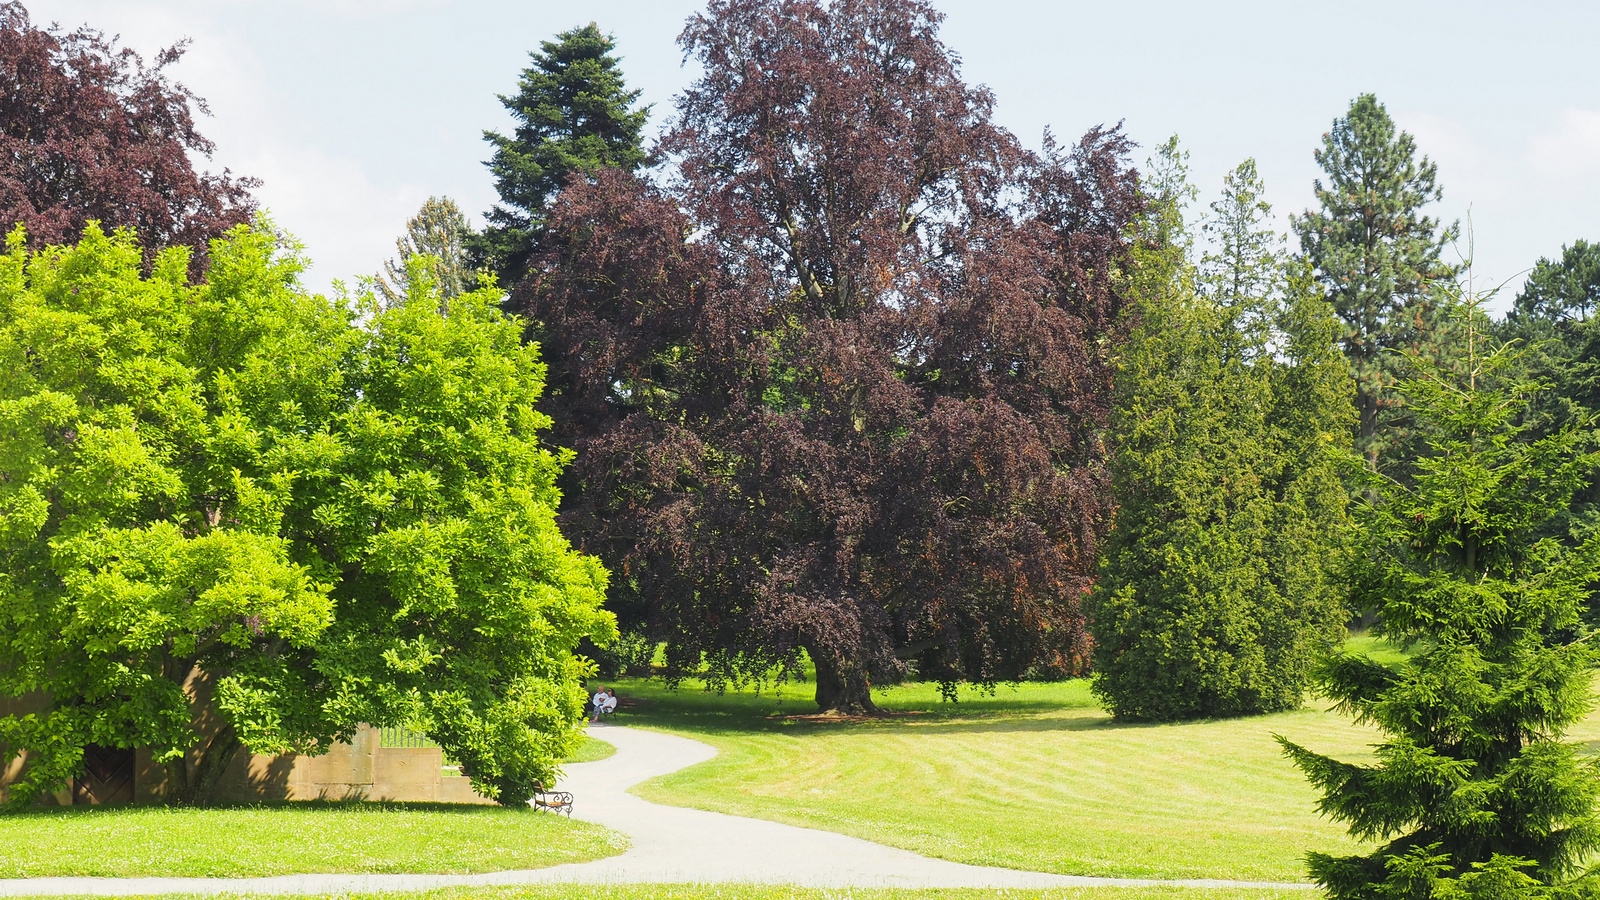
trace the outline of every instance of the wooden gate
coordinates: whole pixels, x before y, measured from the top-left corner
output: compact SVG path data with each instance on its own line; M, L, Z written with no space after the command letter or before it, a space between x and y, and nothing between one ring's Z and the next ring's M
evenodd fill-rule
M134 798L134 750L90 745L84 750L85 774L74 782L73 800L74 804L94 804L131 803Z

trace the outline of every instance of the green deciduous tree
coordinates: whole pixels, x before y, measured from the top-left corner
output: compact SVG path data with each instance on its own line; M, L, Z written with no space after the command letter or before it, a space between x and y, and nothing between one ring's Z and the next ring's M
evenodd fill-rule
M541 51L530 54L533 64L523 71L517 94L498 98L518 123L510 136L487 130L483 136L495 149L488 163L501 202L486 214L487 226L471 245L477 262L498 274L500 284L513 287L526 272L545 222L546 205L573 172L592 172L605 167L634 171L646 162L641 135L650 107L634 108L641 91L628 90L614 54L615 42L592 23L541 43Z
M1356 447L1374 467L1396 465L1411 455L1401 397L1392 390L1403 361L1398 351L1428 352L1442 341L1439 285L1449 283L1458 270L1440 260L1442 248L1458 235L1455 224L1441 229L1439 221L1419 214L1422 207L1441 198L1435 165L1424 156L1419 161L1412 135L1398 130L1383 105L1371 93L1358 96L1345 116L1336 120L1315 156L1328 178L1314 182L1319 208L1291 218L1305 260L1312 266L1326 296L1344 326L1341 341L1356 384Z
M298 259L278 253L271 230L260 223L213 244L205 284L186 285L187 250L165 250L145 278L134 235L88 229L79 245L29 254L17 230L0 260L0 662L0 695L47 694L44 712L0 718L0 743L31 756L15 805L75 774L85 745L148 748L166 768L169 799L203 800L237 751L318 753L362 723L412 725L432 735L485 793L512 804L527 797L531 781L547 777L576 739L587 666L570 651L585 634L604 640L615 628L600 606L607 576L595 559L574 553L555 527L556 476L565 458L537 441L549 420L535 410L545 374L535 349L520 344L521 324L498 311L498 291L468 292L445 304L425 278L400 305L381 311L369 296L357 306L305 295L297 286Z
M1391 667L1355 653L1333 656L1320 677L1321 689L1345 711L1384 732L1372 764L1340 762L1281 739L1285 749L1323 795L1318 807L1361 840L1383 842L1370 854L1341 857L1310 853L1310 873L1338 899L1554 896L1542 887L1563 881L1600 846L1594 803L1600 795L1600 768L1561 735L1591 708L1590 676L1597 654L1577 636L1578 612L1600 570L1600 543L1592 539L1574 549L1535 534L1586 483L1600 457L1581 450L1581 436L1570 428L1527 442L1521 417L1531 385L1512 379L1514 354L1504 346L1486 353L1477 345L1480 322L1470 322L1463 373L1415 359L1417 376L1401 385L1409 403L1431 434L1431 454L1414 461L1406 482L1374 475L1372 491L1359 507L1362 536L1354 579L1360 599L1380 612L1379 631L1415 654Z
M474 237L472 229L458 206L450 198L430 197L415 216L407 221L405 234L396 241L397 256L384 263L384 271L375 281L375 286L389 305L401 304L411 291L413 278L410 268L418 262L444 304L471 289L479 278L467 258L467 246Z
M1188 194L1175 142L1168 142L1156 167L1166 180L1152 184L1157 212L1138 272L1142 319L1118 372L1119 401L1113 431L1118 449L1111 469L1118 512L1088 609L1094 644L1095 692L1119 718L1166 719L1241 714L1289 708L1300 703L1314 661L1341 632L1346 610L1333 568L1345 547L1347 497L1337 471L1348 446L1349 378L1335 342L1336 324L1304 274L1286 269L1278 238L1262 225L1270 211L1250 160L1231 173L1208 228L1215 248L1196 273L1183 251L1181 199Z

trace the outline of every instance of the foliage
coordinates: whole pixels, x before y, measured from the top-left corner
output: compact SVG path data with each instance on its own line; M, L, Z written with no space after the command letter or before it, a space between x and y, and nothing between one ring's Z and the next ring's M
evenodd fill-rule
M1532 396L1525 414L1525 439L1541 437L1570 426L1585 427L1600 410L1600 320L1593 314L1600 305L1600 245L1579 240L1564 248L1559 259L1540 258L1497 333L1503 340L1520 342L1521 350L1516 367L1521 377L1543 382L1549 388ZM1600 529L1600 487L1590 483L1575 494L1570 508L1552 518L1541 530L1575 545Z
M961 81L954 56L936 39L940 14L915 0L719 0L691 20L680 41L701 68L661 146L676 168L664 188L616 171L567 187L551 214L550 253L538 278L513 296L546 342L558 438L578 449L562 521L618 574L620 600L638 605L676 674L708 667L720 685L794 666L803 648L817 667L817 701L824 710L871 711L870 683L917 673L947 683L1016 678L1040 660L1067 672L1082 670L1087 652L1079 606L1109 511L1101 434L1109 401L1112 351L1122 338L1124 232L1140 203L1121 134L1094 129L1076 146L1031 154L991 121L993 98Z
M1579 609L1600 571L1600 541L1592 539L1575 548L1532 536L1591 476L1600 454L1580 451L1579 434L1570 428L1533 440L1519 440L1528 385L1511 378L1514 354L1503 346L1485 353L1476 343L1481 321L1469 320L1465 377L1420 360L1418 377L1403 384L1408 401L1432 433L1431 454L1415 461L1409 484L1374 476L1373 491L1360 509L1365 550L1356 574L1357 591L1380 613L1378 628L1393 641L1417 648L1408 659L1387 668L1358 653L1334 656L1320 677L1321 689L1360 721L1376 725L1385 735L1373 764L1348 764L1283 739L1284 748L1324 796L1318 807L1360 839L1386 841L1368 856L1309 855L1311 873L1335 898L1528 897L1548 895L1540 885L1560 883L1600 844L1594 804L1600 793L1600 767L1561 736L1591 709L1590 674L1597 655L1576 633Z
M169 82L164 70L182 57L185 41L161 51L150 67L135 53L85 26L71 32L33 26L21 1L0 4L0 231L22 223L35 247L76 240L91 219L106 228L135 227L150 263L157 248L183 244L195 252L190 272L197 275L209 240L250 219L254 204L249 193L258 181L195 172L190 154L209 157L215 146L196 129L193 111L207 112L205 102L181 85Z
M1305 261L1313 267L1327 299L1344 325L1341 342L1356 384L1356 447L1374 468L1394 469L1418 453L1420 437L1410 433L1402 397L1392 389L1405 361L1400 351L1433 356L1446 341L1439 284L1448 284L1458 270L1440 261L1441 250L1458 235L1455 224L1441 229L1438 220L1422 216L1418 211L1443 195L1436 183L1436 166L1425 156L1418 160L1412 135L1398 131L1386 110L1373 94L1356 97L1345 116L1336 120L1314 157L1329 179L1314 182L1319 209L1291 217Z
M1563 246L1560 260L1541 258L1531 272L1508 317L1508 322L1515 323L1524 320L1547 323L1577 322L1590 318L1600 307L1600 246L1581 239L1568 246Z
M612 678L623 675L648 676L652 671L658 644L642 631L634 629L622 632L616 640L606 647L594 647L590 657L596 664L597 674L604 678Z
M469 224L457 205L450 198L430 197L415 216L408 220L405 235L396 240L397 256L384 263L384 271L374 283L388 305L402 303L411 290L412 275L410 270L414 260L419 263L444 304L470 290L479 277L466 259L466 246L474 236Z
M491 290L465 294L446 305L420 284L402 305L382 312L306 296L296 285L299 260L279 253L264 222L214 243L205 285L185 285L186 250L164 250L144 278L134 235L108 237L92 224L79 244L28 254L19 228L0 261L0 471L0 694L48 693L45 713L0 718L0 740L31 757L13 805L74 775L85 744L147 748L166 769L169 798L203 800L236 751L318 753L365 721L379 726L414 723L436 739L485 793L511 803L524 798L576 741L587 665L570 652L582 635L604 640L614 628L600 608L606 576L596 560L572 552L553 524L562 455L540 447L542 367Z
M537 250L551 199L574 173L592 173L605 167L633 171L646 162L641 135L650 107L633 108L641 91L628 90L618 66L614 40L592 23L541 43L541 51L529 54L533 64L522 72L516 95L498 97L518 125L510 137L488 130L483 137L495 147L488 165L501 202L486 214L486 229L468 243L478 265L496 272L499 283L510 286L521 280Z
M1277 236L1263 226L1270 213L1252 160L1231 172L1207 228L1216 248L1194 273L1181 245L1182 159L1169 141L1156 171L1167 173L1165 184L1154 183L1153 244L1140 252L1141 319L1118 371L1118 403L1111 433L1117 447L1111 471L1118 512L1087 607L1094 643L1095 691L1120 719L1173 719L1241 715L1298 707L1314 662L1342 632L1346 617L1337 568L1347 540L1346 496L1338 470L1348 446L1349 378L1334 340L1336 323L1304 277L1285 267Z
M308 873L459 873L519 870L592 860L622 852L627 839L598 825L501 807L415 803L311 802L210 807L104 806L41 809L0 817L0 878L89 877L206 877L229 878L269 877Z

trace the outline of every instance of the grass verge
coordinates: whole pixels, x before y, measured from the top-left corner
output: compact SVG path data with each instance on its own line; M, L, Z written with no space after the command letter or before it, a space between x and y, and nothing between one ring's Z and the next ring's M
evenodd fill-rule
M582 763L603 760L615 754L616 748L612 745L602 740L585 735L583 741L575 751L565 759L562 763Z
M626 837L598 826L523 809L437 804L363 803L288 803L208 808L173 808L153 806L67 807L0 816L0 878L55 876L143 876L248 877L306 873L474 873L550 866L611 856L627 848Z

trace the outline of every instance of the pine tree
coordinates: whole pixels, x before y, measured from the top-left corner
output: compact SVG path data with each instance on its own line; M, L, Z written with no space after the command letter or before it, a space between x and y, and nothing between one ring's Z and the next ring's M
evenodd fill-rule
M1336 120L1314 157L1329 178L1314 182L1320 208L1291 218L1305 260L1313 267L1328 300L1345 326L1341 341L1356 383L1357 426L1356 447L1374 468L1389 467L1409 456L1402 399L1392 390L1403 358L1395 351L1422 352L1441 341L1437 284L1453 279L1457 269L1440 261L1443 247L1458 235L1457 225L1441 228L1438 220L1420 215L1419 209L1443 196L1436 183L1437 167L1424 156L1418 161L1414 139L1397 127L1373 94L1356 97L1345 117Z
M373 281L387 307L402 304L412 291L413 269L420 266L420 272L432 282L442 304L474 288L477 278L468 261L466 247L475 235L457 204L449 198L430 197L415 216L408 220L405 234L396 240L397 256L384 263L384 272Z
M615 41L592 24L556 35L556 40L542 42L541 51L530 54L533 64L522 73L517 94L498 98L518 122L511 137L489 130L483 135L495 148L487 165L493 175L501 202L486 214L487 227L470 245L477 263L496 272L500 283L510 289L525 275L545 222L545 207L573 172L592 172L606 166L633 172L647 161L641 137L650 107L633 108L641 92L627 88L614 53Z
M1563 246L1560 258L1554 260L1541 257L1530 274L1523 290L1516 299L1508 319L1513 322L1525 319L1540 321L1569 322L1587 319L1600 308L1600 245L1580 239L1569 246Z
M1232 172L1207 230L1216 245L1196 273L1183 252L1181 199L1188 195L1175 142L1162 147L1151 230L1159 240L1140 261L1142 322L1123 360L1114 432L1119 443L1111 474L1119 510L1089 609L1095 655L1095 691L1119 718L1166 719L1245 714L1298 706L1314 660L1340 631L1345 611L1329 565L1343 550L1346 498L1337 469L1349 409L1348 374L1334 343L1335 324L1304 276L1289 280L1278 237L1261 225L1270 213L1252 161Z
M1358 594L1380 612L1379 631L1414 654L1392 667L1358 654L1336 655L1319 678L1321 689L1342 708L1385 734L1372 764L1343 763L1279 738L1286 751L1323 795L1318 808L1361 840L1385 842L1365 856L1308 855L1312 875L1337 900L1397 898L1553 896L1541 886L1561 883L1600 843L1594 805L1600 794L1600 767L1560 738L1591 706L1589 679L1597 655L1578 635L1578 609L1600 573L1600 540L1572 548L1534 534L1588 479L1600 455L1580 451L1580 433L1570 428L1533 441L1520 440L1529 385L1514 380L1514 352L1505 345L1483 354L1480 344L1481 312L1470 306L1464 374L1414 357L1417 375L1400 387L1431 436L1431 454L1415 460L1406 482L1372 475L1373 489L1360 508L1362 550L1354 576Z

